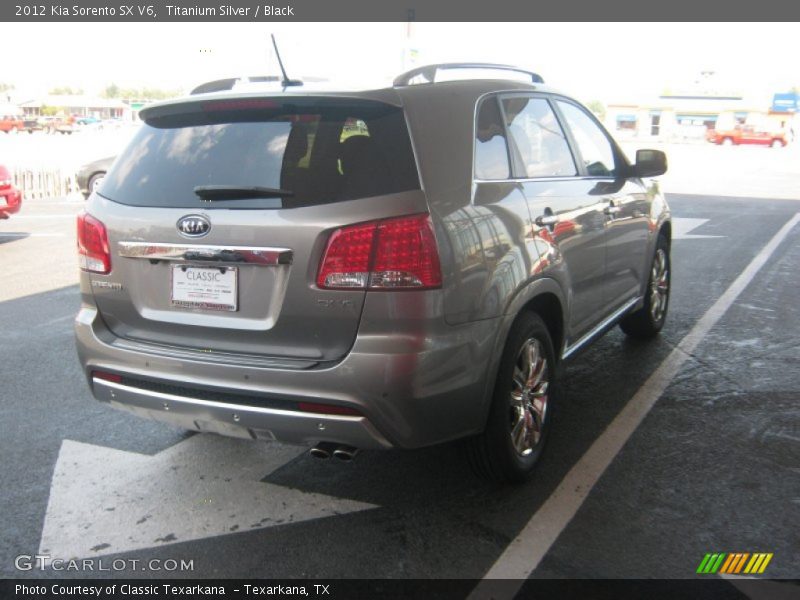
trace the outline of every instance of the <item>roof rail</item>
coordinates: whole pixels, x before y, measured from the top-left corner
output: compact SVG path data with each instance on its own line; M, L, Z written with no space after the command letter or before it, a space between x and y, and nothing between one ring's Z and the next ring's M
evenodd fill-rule
M412 69L398 76L394 79L393 84L396 87L411 85L414 78L421 77L426 80L425 83L435 83L436 73L440 70L473 69L509 71L524 74L530 76L533 83L544 83L543 78L537 73L520 68L508 65L487 63L442 63L423 66Z

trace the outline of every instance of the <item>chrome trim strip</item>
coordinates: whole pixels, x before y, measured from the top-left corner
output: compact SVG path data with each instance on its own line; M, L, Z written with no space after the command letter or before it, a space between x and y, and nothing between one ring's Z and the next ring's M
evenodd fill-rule
M177 262L224 264L245 264L257 266L272 266L292 264L293 256L293 250L286 248L230 246L136 242L118 242L118 253L120 257L154 260L161 260Z
M566 359L604 330L610 326L641 300L642 296L637 296L627 302L608 317L574 343L566 347L562 355L562 359Z
M111 342L112 346L124 350L177 359L184 359L216 364L227 364L241 366L249 366L263 368L280 368L296 370L308 369L319 364L320 360L314 359L287 359L256 355L240 354L218 351L205 351L200 349L174 346L126 339L117 337Z

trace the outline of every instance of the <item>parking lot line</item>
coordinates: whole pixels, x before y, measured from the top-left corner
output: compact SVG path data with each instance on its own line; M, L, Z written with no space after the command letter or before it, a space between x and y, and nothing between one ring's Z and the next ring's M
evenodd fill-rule
M470 595L470 600L491 597L498 599L515 595L575 515L596 483L659 398L682 366L703 339L751 282L776 249L800 220L800 213L795 213L761 250L727 289L705 313L641 387L617 416L567 474L555 490L496 561Z
M22 232L0 232L0 237L20 238L29 237L62 237L66 234L57 232L52 233L36 232L32 233Z

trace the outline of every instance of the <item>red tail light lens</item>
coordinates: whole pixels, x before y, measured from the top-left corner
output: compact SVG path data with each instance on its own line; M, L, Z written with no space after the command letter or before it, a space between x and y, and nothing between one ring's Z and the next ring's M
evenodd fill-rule
M77 239L80 268L85 271L103 274L108 274L111 270L111 257L106 229L102 222L85 212L81 212L77 218Z
M334 231L328 243L317 277L317 286L327 289L368 289L372 290L423 289L437 288L441 286L441 269L431 220L429 214L422 214L345 227Z
M329 240L318 275L317 282L319 287L335 289L340 288L365 288L369 280L370 261L376 224L370 223L335 230Z
M115 374L102 371L92 371L91 375L93 379L98 379L115 383L122 383L122 376L118 374Z

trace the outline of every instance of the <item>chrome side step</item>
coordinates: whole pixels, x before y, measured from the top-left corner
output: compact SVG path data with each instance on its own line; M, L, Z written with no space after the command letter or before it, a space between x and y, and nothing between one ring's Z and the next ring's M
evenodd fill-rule
M601 322L586 334L572 344L567 346L562 356L562 359L567 359L577 351L616 323L619 320L635 305L642 300L641 296L634 298L627 302L608 317Z

